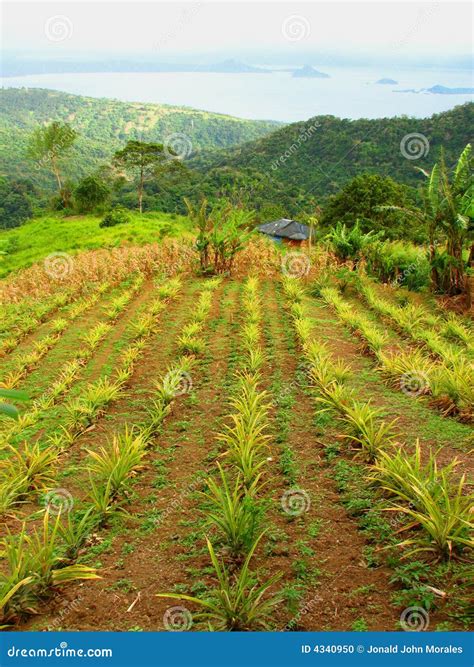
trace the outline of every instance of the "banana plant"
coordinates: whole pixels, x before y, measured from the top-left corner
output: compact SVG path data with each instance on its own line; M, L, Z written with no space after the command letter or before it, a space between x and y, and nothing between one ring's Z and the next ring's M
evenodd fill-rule
M29 399L28 395L24 392L16 390L10 389L0 388L0 399L5 399L15 401L26 401ZM4 415L10 418L14 419L18 419L19 413L18 409L12 404L1 401L0 404L0 415Z
M474 216L474 208L472 204L473 193L471 144L467 144L460 156L450 177L442 151L439 159L430 172L417 168L427 178L426 185L422 193L423 201L423 209L406 209L396 206L380 207L386 209L400 210L416 222L427 229L429 241L429 258L431 266L432 289L437 292L441 291L451 295L466 292L468 286L463 257L464 244L467 239L470 224ZM438 250L438 244L441 240L444 246L443 250Z

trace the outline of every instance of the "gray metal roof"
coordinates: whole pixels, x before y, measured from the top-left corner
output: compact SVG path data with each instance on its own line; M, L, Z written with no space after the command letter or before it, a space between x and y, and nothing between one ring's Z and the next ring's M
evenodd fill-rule
M276 237L283 238L287 238L293 240L305 240L309 238L310 232L308 226L293 220L283 218L259 226L258 229L262 233Z

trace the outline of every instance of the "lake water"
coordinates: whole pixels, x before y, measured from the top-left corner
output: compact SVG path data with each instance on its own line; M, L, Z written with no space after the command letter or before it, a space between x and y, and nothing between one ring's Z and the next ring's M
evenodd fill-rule
M268 74L174 73L76 73L35 75L0 79L1 86L48 88L87 96L113 98L125 101L148 102L185 106L252 119L270 119L288 122L304 120L316 115L329 114L346 118L379 118L405 114L422 118L474 99L472 95L444 95L425 93L397 93L396 90L428 88L437 84L449 87L473 87L472 76L468 70L419 69L391 71L384 69L319 67L330 75L330 79L294 78L288 71L274 71ZM399 85L386 85L374 84L378 79L387 77L397 80Z

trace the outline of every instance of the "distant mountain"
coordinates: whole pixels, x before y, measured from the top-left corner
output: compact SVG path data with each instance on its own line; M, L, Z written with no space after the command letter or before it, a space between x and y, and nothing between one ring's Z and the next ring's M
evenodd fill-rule
M382 78L377 81L376 80L376 84L387 85L398 85L398 81L395 80L390 78Z
M293 71L292 76L299 78L331 78L328 74L321 72L315 69L310 65L306 65L299 69Z
M255 67L233 59L227 59L221 62L207 64L158 62L147 59L120 58L96 59L32 59L28 58L14 59L8 57L3 59L1 71L1 75L5 77L12 77L28 75L54 73L94 73L117 72L145 72L149 73L172 72L259 73L270 74L271 70Z
M389 176L412 187L420 183L420 174L414 167L430 168L437 159L441 146L445 149L448 164L452 164L466 144L471 141L474 125L474 103L468 103L424 119L404 117L350 120L337 118L333 116L321 116L285 126L262 138L227 150L201 154L190 163L205 174L215 168L236 170L242 173L263 174L277 184L277 188L289 193L296 199L311 196L319 200L337 191L353 177L363 172L375 173ZM422 135L419 160L409 160L404 157L402 148L407 135Z
M205 149L215 149L228 147L258 138L281 126L278 122L243 120L229 116L186 108L155 104L131 103L107 99L96 99L43 89L5 88L0 90L0 174L16 178L29 178L47 185L49 177L45 175L44 170L38 170L26 156L26 149L29 136L35 127L54 120L70 123L80 134L73 149L70 162L74 165L68 175L78 178L100 164L109 160L113 153L130 139L140 139L147 141L163 142L172 135L178 134L188 147L187 154L196 154Z
M230 59L219 63L207 66L198 66L198 69L192 71L211 72L234 73L263 73L268 74L272 71L265 69L251 66L235 60Z

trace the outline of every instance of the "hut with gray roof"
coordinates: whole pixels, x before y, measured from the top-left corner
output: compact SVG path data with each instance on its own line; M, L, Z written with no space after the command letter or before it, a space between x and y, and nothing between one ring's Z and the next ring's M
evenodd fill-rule
M258 231L269 236L275 241L287 243L291 245L299 245L304 241L309 239L310 234L310 230L308 226L294 220L282 218L259 226Z

